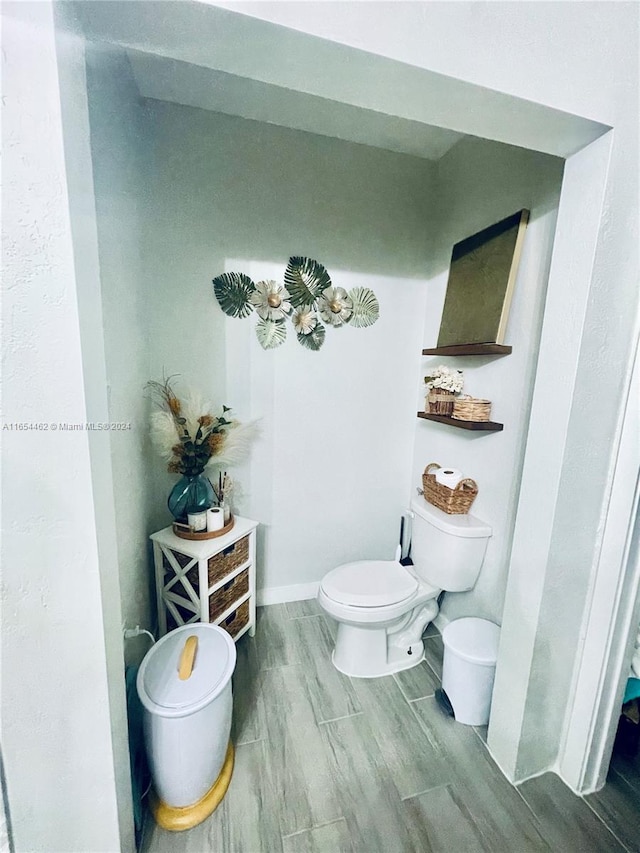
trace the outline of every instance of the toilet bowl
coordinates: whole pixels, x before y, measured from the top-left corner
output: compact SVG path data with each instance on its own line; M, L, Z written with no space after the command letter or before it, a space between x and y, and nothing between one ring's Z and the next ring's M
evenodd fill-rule
M360 561L340 566L327 574L321 583L318 594L319 605L339 624L332 660L337 669L347 675L357 677L378 677L412 667L424 660L424 648L421 637L425 627L439 611L436 601L440 590L420 581L410 569L395 561Z
M374 678L412 668L424 659L423 632L439 611L437 600L443 589L460 591L472 588L478 576L492 528L471 515L451 516L425 502L413 501L411 505L413 566L403 566L397 561L360 561L344 564L328 572L320 583L317 600L327 614L338 622L338 630L332 660L338 671L353 677Z

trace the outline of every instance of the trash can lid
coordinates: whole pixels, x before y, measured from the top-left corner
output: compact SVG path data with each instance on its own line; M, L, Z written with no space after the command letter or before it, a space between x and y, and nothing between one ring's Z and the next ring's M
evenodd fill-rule
M143 660L138 673L137 687L141 702L148 711L163 716L184 716L206 706L220 694L232 676L236 661L235 643L228 633L219 627L205 623L199 623L183 626L170 632L152 647Z
M469 662L484 665L495 665L497 661L500 632L499 626L490 621L475 617L467 617L454 620L445 627L442 637L445 648L450 650L461 658Z

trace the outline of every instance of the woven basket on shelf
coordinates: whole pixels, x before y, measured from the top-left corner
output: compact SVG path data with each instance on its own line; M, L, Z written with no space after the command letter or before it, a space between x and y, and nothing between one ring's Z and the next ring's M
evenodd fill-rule
M208 559L208 584L211 586L233 571L249 559L249 536L247 535L212 557ZM187 573L187 576L196 590L199 580L197 565Z
M434 472L442 466L436 463L430 463L425 469L422 477L423 483L423 493L425 500L448 514L467 514L478 492L478 487L474 480L468 478L464 479L453 489L438 483Z
M246 600L234 611L218 625L225 630L233 637L234 637L245 627L249 620L250 616L250 607L249 600Z
M485 422L490 420L491 408L491 401L470 397L472 396L463 396L455 399L452 416L453 418L468 421Z
M209 621L213 622L235 601L240 599L249 592L249 572L248 568L242 571L231 580L226 583L210 596L209 601Z
M430 389L426 401L426 409L429 413L444 416L451 416L453 412L455 397L452 393L442 389Z

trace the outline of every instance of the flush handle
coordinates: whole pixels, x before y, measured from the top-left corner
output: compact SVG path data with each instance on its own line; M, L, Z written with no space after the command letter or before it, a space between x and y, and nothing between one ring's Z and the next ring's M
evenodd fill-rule
M180 658L178 674L180 680L187 680L191 676L195 660L198 643L198 638L195 634L188 637L182 650Z

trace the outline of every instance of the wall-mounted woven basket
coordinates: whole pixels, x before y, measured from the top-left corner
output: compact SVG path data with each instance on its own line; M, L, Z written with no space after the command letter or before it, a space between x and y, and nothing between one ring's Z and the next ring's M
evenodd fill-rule
M485 422L490 420L491 410L491 401L467 396L463 396L455 399L453 406L452 418L468 421Z
M422 477L423 483L423 493L425 500L448 514L467 514L478 492L478 487L474 480L468 478L464 479L453 489L438 483L434 472L442 466L436 463L430 463L425 469Z
M452 393L442 389L430 389L426 399L426 411L429 413L444 416L451 416L453 412L455 397Z

